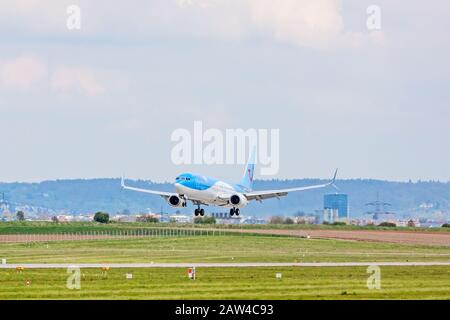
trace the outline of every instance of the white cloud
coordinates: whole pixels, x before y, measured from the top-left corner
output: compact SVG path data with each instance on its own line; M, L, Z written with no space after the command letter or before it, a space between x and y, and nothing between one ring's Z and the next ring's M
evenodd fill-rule
M52 69L48 64L41 59L32 55L21 55L14 58L6 59L0 59L0 88L9 91L13 90L28 91L34 89L38 84L58 92L67 93L77 93L89 96L96 96L106 92L106 88L103 84L104 81L100 81L101 75L99 71L86 67L79 66L75 67L62 65ZM123 83L116 81L109 82L113 85L123 87Z
M95 96L104 93L106 90L104 86L99 82L95 74L90 70L86 68L76 67L68 67L62 66L57 68L54 72L51 77L50 84L52 88L58 91L62 92L77 91L89 96Z
M0 26L11 30L18 31L32 32L34 34L38 33L53 32L56 30L64 31L66 18L67 15L65 9L69 5L72 0L2 0L0 3Z
M302 46L311 47L326 47L343 40L344 30L344 24L340 9L340 0L286 0L282 1L260 0L249 0L252 19L257 26L273 35L277 40L291 43Z
M373 43L380 44L381 42L372 40L368 32L350 32L346 30L342 10L342 0L283 0L279 1L267 0L178 0L178 12L174 14L180 16L180 20L185 22L182 32L189 32L202 33L206 35L234 37L239 38L260 35L271 38L278 42L286 43L298 46L318 49L342 47L356 47L362 44Z
M24 90L29 89L36 83L43 80L48 76L48 66L35 57L24 55L8 60L0 60L0 86L9 89L15 89Z
M49 0L43 3L35 0L16 0L7 6L0 4L0 27L5 25L15 31L24 31L28 34L61 35L70 36L80 34L95 36L111 36L132 39L153 36L187 36L232 39L239 39L260 36L268 37L278 42L289 43L297 46L314 48L353 47L365 41L371 42L368 32L351 33L346 30L342 13L342 0L199 0L151 0L146 2L134 0L111 5L109 1L95 1L79 0L75 3L81 7L82 23L81 31L70 33L66 27L67 14L65 8L72 2L67 0Z

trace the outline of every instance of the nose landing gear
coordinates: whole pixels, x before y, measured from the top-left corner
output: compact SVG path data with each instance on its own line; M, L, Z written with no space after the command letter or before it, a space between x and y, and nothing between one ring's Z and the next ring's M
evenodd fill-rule
M231 208L230 211L230 215L231 217L235 215L238 216L239 216L240 212L241 211L237 208Z

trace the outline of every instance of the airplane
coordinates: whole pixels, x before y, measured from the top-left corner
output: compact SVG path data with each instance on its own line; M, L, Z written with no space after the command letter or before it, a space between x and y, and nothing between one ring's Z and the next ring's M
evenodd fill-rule
M197 208L194 213L195 216L204 216L205 212L201 205L230 208L230 216L239 216L240 210L244 207L251 201L255 200L261 202L266 199L284 196L291 192L296 192L328 187L332 186L336 188L335 183L337 172L337 168L333 177L328 183L301 187L273 190L253 191L253 182L255 166L255 150L254 148L248 159L243 176L240 182L235 184L197 174L189 173L183 173L176 177L174 185L176 192L167 192L138 188L125 185L125 180L122 176L121 183L122 189L162 196L172 207L187 207L187 201L191 201Z

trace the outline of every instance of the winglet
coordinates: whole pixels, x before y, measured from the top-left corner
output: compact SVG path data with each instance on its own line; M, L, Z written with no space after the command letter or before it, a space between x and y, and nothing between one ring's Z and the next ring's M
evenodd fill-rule
M333 186L335 189L339 190L339 189L335 184L336 179L338 171L338 168L336 168L333 178L330 180L329 185Z
M331 181L333 183L333 185L335 181L337 176L338 170L338 168L336 168L334 175Z
M121 188L124 189L125 187L125 181L124 183L125 179L123 175L122 174L121 181Z

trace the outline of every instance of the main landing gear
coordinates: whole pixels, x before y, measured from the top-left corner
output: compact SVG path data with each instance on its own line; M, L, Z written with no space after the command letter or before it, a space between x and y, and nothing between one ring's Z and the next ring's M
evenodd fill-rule
M199 208L201 207L199 205L197 209L195 209L194 215L197 216L204 216L205 212L203 208Z
M240 212L241 211L237 208L231 208L230 211L230 215L231 217L235 215L238 216L239 216Z

